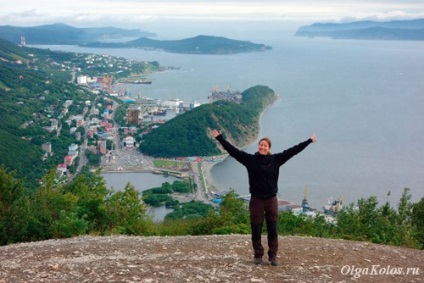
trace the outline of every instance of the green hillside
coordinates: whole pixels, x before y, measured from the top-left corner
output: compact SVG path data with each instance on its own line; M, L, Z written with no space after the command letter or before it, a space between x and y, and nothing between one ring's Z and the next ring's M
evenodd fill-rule
M140 150L145 154L156 157L210 156L220 154L217 144L209 135L209 130L214 128L219 129L228 135L228 138L240 146L245 144L253 138L257 136L259 129L259 118L261 113L267 106L273 102L276 96L273 90L265 86L255 86L246 90L242 93L243 101L239 104L234 102L224 101L219 101L209 104L205 104L172 119L149 134L145 135L140 145Z
M45 51L22 48L4 40L0 40L0 159L0 165L16 172L18 177L26 180L28 187L34 188L42 176L50 169L63 162L63 158L67 151L67 147L71 142L67 131L63 130L59 138L56 134L56 130L50 133L44 128L51 125L50 117L59 117L65 100L83 101L90 98L90 93L80 90L77 86L67 82L70 77L69 73L61 72L56 64L47 64L54 62L47 55ZM42 157L44 153L40 145L47 141L51 141L54 155L43 162Z
M0 38L19 44L20 42L21 36L24 36L27 44L45 44L49 45L54 44L62 44L66 45L70 44L75 45L95 41L99 41L105 39L118 39L126 37L130 37L134 38L142 36L155 36L155 34L137 29L123 29L111 27L85 28L78 28L64 24L57 23L59 24L44 25L31 27L11 26L10 25L0 26Z
M30 58L27 53L23 50L19 48L14 44L8 41L4 40L0 38L0 43L1 47L0 52L0 58L2 58L8 60L26 60L30 59Z
M257 44L247 41L235 40L223 37L200 35L195 37L178 40L155 40L144 38L138 39L127 43L135 47L148 47L162 49L169 52L196 54L232 54L244 52L263 51L271 49L271 47L261 44Z
M258 44L247 41L235 40L223 37L200 35L195 37L178 40L156 40L143 37L132 41L121 43L113 43L91 42L83 45L84 47L107 48L138 48L157 49L175 53L196 54L233 54L247 52L265 51L273 48L262 44Z
M78 28L63 24L57 24L45 25L30 27L8 26L0 26L0 38L7 40L19 45L23 35L27 44L36 45L81 45L85 47L104 48L142 48L163 50L169 52L195 54L233 54L245 52L265 51L273 48L263 44L253 43L249 41L235 40L223 37L215 36L199 35L195 37L176 40L156 40L152 39L156 34L138 29L123 29L112 27L86 28ZM138 38L134 40L123 42L127 38ZM112 38L116 42L109 42ZM115 40L120 38L120 43Z

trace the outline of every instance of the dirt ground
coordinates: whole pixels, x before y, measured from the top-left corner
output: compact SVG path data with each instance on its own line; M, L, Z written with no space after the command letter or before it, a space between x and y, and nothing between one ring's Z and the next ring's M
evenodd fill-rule
M250 235L207 236L155 237L116 236L106 237L83 236L75 238L16 244L0 247L0 283L21 282L238 282L404 282L424 282L424 251L352 241L303 237L280 237L279 266L271 266L265 258L265 265L257 267L253 263ZM266 237L262 240L266 246Z

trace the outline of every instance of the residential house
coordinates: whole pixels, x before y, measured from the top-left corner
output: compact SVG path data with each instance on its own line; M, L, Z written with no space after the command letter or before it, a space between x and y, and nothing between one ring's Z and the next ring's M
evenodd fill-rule
M57 171L56 171L59 176L62 176L66 174L67 170L67 165L64 163L62 164L57 165Z
M76 157L75 155L68 155L64 157L64 163L67 165L72 165Z
M73 156L77 156L79 153L78 148L80 147L76 144L72 143L68 148L68 155Z

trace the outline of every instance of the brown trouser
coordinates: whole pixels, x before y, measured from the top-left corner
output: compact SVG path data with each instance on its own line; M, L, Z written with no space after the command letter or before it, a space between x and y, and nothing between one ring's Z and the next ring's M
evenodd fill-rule
M252 244L254 252L254 257L257 258L264 256L264 249L261 242L261 238L263 222L265 217L267 227L268 237L268 255L270 259L275 259L277 254L278 248L278 205L277 196L265 199L258 198L252 196L249 203L250 217L252 235L251 236Z

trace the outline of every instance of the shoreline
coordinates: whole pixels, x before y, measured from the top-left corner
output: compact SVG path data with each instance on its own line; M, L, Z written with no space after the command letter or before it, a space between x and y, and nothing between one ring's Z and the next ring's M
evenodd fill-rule
M203 188L205 194L209 194L212 191L219 192L228 190L228 188L223 188L221 189L216 187L212 174L212 170L214 166L223 161L229 156L228 153L225 152L219 155L211 156L207 157L201 161L193 162L195 164L200 164L201 172L198 172L199 176L204 179L198 184L198 188ZM163 168L159 168L153 167L147 168L143 166L139 167L135 166L125 167L117 167L119 168L108 166L105 164L98 166L102 168L102 173L142 173L155 174L155 172L164 170ZM261 127L260 127L263 115L274 103L281 95L276 95L275 99L261 111L259 117L257 126L258 130L256 134L247 139L243 143L239 148L243 149L249 146L255 142L259 137ZM216 159L218 161L210 161L209 162L210 158ZM195 173L192 166L191 173Z
M211 172L214 166L224 161L229 155L228 153L224 153L222 154L217 156L213 156L220 159L221 160L216 162L204 161L202 163L202 170L205 177L206 185L207 183L208 188L211 187L216 188L214 185L212 174ZM259 136L261 128L260 126L262 121L263 114L269 109L279 97L281 96L276 94L276 98L266 107L263 110L260 114L259 118L258 127L258 133L251 138L252 139L247 139L245 143L239 149L243 149L251 145L259 139Z
M205 194L206 193L210 192L211 189L217 190L217 188L215 187L211 171L212 171L213 167L223 161L229 155L226 155L222 160L217 162L203 161L201 163L202 172L203 176L206 186L205 190L206 190Z

